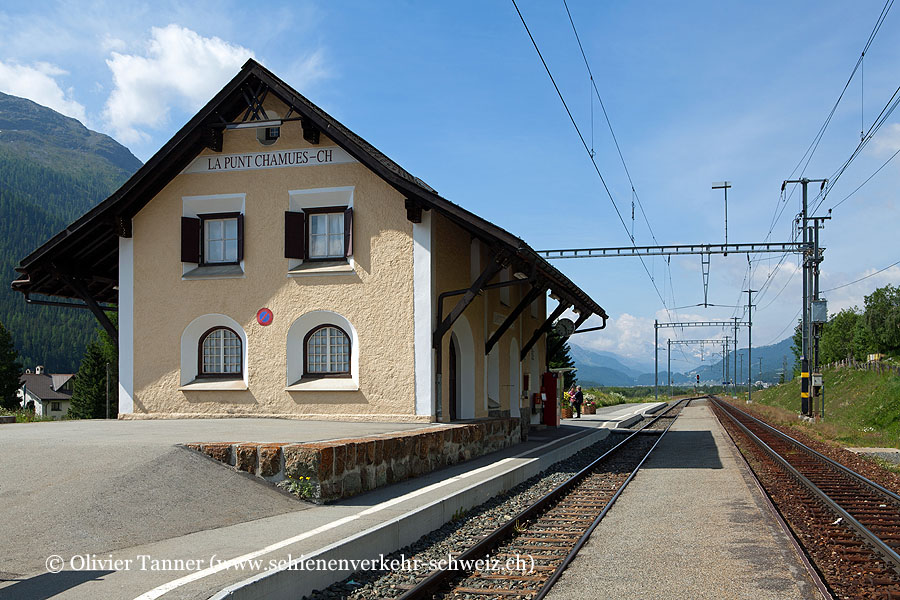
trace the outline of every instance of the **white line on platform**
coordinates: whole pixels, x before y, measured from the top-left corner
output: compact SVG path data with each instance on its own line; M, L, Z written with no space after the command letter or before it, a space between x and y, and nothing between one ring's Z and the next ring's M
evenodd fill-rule
M565 436L519 454L465 473L441 481L373 506L293 537L274 543L254 552L242 555L161 585L139 596L134 600L154 600L173 590L206 577L262 556L350 522L386 509L392 506L434 490L512 461L530 453L539 451L570 436Z

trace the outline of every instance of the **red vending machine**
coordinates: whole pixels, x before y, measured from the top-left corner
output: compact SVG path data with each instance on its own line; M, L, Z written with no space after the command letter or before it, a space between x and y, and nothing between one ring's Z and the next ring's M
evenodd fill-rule
M558 374L548 372L543 374L542 379L542 392L545 396L543 407L543 424L550 426L560 426L559 413L559 408L557 402L557 388Z

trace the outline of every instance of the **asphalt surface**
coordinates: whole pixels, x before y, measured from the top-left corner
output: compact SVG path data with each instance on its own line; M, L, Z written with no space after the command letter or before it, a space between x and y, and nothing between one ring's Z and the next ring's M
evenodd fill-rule
M553 600L588 599L594 600L628 598L632 599L741 600L805 600L821 598L783 531L779 528L728 437L704 403L696 403L686 408L546 598Z
M604 424L597 421L567 421L561 428L542 430L527 443L331 505L316 506L301 501L252 476L241 473L174 444L198 441L319 441L414 429L428 424L345 423L252 419L59 422L0 426L0 522L6 524L0 537L0 599L37 600L46 598L107 600L154 599L205 600L219 590L253 575L259 569L241 564L208 574L213 563L258 552L263 560L302 555L341 541L366 528L399 517L448 493L478 484L483 469L506 468L525 459L507 458L561 436L581 435ZM54 554L66 560L63 573L47 573L47 559ZM197 561L153 570L152 560ZM79 561L84 555L102 562L85 565ZM113 560L131 560L130 565L109 564ZM603 412L620 412L623 407L611 407ZM631 405L632 413L647 406Z
M174 444L201 441L317 441L413 429L426 425L417 424L313 422L269 419L221 419L213 420L82 421L0 425L0 522L5 524L0 545L0 580L44 572L47 556L101 553L310 508L306 504L251 476L240 473Z

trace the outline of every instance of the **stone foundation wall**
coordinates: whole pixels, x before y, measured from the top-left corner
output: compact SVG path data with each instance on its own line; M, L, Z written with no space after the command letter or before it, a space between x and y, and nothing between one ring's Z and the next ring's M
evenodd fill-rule
M527 435L519 418L501 418L456 425L447 425L385 435L311 443L249 443L243 442L189 443L185 446L235 468L275 483L288 479L297 483L303 497L313 502L322 503L350 497L363 492L423 474L519 443Z

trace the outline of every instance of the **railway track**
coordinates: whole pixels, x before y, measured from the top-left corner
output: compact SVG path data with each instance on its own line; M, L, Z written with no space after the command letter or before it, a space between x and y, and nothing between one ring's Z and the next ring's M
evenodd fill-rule
M514 598L540 599L546 594L571 561L690 399L673 404L580 471L504 524L481 538L478 542L414 584L405 585L401 600L441 598Z
M723 425L748 459L752 467L832 592L839 598L900 599L900 496L816 451L728 403L712 397L714 409Z

